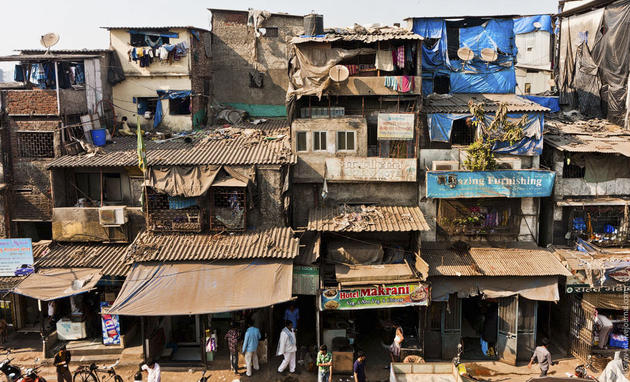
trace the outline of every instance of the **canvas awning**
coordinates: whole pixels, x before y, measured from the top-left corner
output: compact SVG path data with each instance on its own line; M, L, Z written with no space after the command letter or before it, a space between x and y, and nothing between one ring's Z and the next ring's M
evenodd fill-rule
M551 301L555 302L559 300L558 283L557 276L546 276L542 277L440 277L431 279L431 301L447 301L450 294L456 293L459 298L466 298L481 295L487 298L498 298L519 295L530 300L543 301Z
M290 300L292 295L292 278L293 266L291 261L283 260L255 260L247 261L212 263L135 263L114 303L108 311L111 314L138 316L158 316L204 314L264 307Z
M90 268L52 268L50 269L41 269L27 277L13 289L14 293L44 301L48 301L71 296L87 292L95 288L101 277L100 269Z

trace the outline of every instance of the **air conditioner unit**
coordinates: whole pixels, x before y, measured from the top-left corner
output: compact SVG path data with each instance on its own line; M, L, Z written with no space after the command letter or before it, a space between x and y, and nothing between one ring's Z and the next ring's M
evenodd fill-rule
M106 206L99 208L99 222L101 226L108 227L116 227L124 225L127 221L127 217L126 206Z
M520 170L521 168L521 160L517 158L498 158L496 159L497 165L497 167L501 169L507 169Z
M457 161L451 161L435 160L437 161L432 161L432 171L455 171L459 170L459 162Z

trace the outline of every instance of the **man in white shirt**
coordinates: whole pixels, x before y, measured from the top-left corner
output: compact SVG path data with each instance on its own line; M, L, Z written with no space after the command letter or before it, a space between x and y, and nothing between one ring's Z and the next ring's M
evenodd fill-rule
M152 360L149 360L146 364L142 366L142 370L147 372L148 373L147 380L149 382L161 382L161 373L159 364Z
M284 358L278 369L278 373L283 373L288 365L290 373L295 373L296 365L296 354L297 350L296 339L293 329L293 323L288 320L285 323L285 328L281 331L277 351L277 355L283 355Z

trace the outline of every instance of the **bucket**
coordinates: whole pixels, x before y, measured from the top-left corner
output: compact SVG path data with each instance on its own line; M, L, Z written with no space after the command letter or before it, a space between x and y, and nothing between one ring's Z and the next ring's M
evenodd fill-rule
M96 146L105 146L106 144L106 130L104 129L94 129L96 130L91 130L91 134L93 143Z

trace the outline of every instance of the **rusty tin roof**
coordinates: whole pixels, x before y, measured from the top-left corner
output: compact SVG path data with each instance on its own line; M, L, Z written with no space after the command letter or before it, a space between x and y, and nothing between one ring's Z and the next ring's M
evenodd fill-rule
M332 208L317 208L309 210L308 231L349 232L389 232L428 231L429 227L419 207L415 206L410 207L406 206L365 206L367 205L353 206L344 205Z

